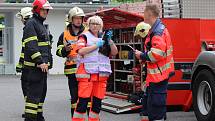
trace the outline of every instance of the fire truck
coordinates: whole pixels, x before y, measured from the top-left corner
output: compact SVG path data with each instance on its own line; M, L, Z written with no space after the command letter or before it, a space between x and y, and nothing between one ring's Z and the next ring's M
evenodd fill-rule
M166 18L162 18L162 21L168 29L172 40L174 51L173 50L175 65L175 76L170 79L168 85L167 106L181 106L184 111L188 111L193 103L194 105L194 110L199 110L196 113L197 117L202 121L206 121L206 118L212 117L214 119L215 115L213 115L215 110L214 96L215 92L214 69L206 69L203 67L207 67L210 65L204 65L204 62L200 63L203 58L207 57L207 53L205 56L199 55L202 51L209 50L213 50L215 41L215 20L199 19L186 19ZM111 59L113 73L108 83L108 90L105 98L102 103L102 108L105 110L110 111L114 113L119 113L140 108L141 108L141 105L136 105L131 102L129 102L127 98L129 94L134 93L140 90L139 86L143 86L137 82L144 81L143 77L141 72L139 81L134 78L134 76L130 68L138 66L137 62L135 60L134 56L128 49L125 45L130 45L137 49L141 49L144 40L137 40L133 35L134 30L136 25L140 22L144 20L143 16L125 11L116 8L112 8L108 9L90 13L87 14L88 17L94 15L101 16L104 22L104 29L114 29L114 35L113 39L115 42L119 50L119 55ZM214 57L213 59L211 55L209 59L209 64L215 64ZM204 78L200 78L204 74L206 74L206 81L204 81ZM192 75L193 82L191 79L192 68L194 68L193 77ZM205 102L205 98L211 99ZM202 90L198 91L199 86ZM192 94L192 88L194 93ZM205 107L202 105L206 105Z
M212 43L209 45L204 47L206 47L205 49L211 51L207 51L201 52L201 53L196 60L193 66L192 75L192 86L193 102L193 106L195 114L198 120L199 121L214 121L215 119L214 112L215 114L215 105L214 101L215 97L215 62L214 60L215 56L215 52L210 50L214 50L214 44Z

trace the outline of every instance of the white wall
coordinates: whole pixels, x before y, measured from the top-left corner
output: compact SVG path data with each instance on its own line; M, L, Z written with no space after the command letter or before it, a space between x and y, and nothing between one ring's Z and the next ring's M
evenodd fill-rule
M60 57L56 56L57 42L60 35L64 30L65 26L64 22L65 16L65 12L63 11L55 11L55 13L54 13L51 11L50 10L47 20L46 19L45 23L49 24L49 29L51 33L53 36L53 40L54 42L52 46L52 51L54 63L53 61L53 67L50 71L49 73L52 74L63 74L64 64L64 59ZM18 19L14 16L14 29L15 27L14 36L14 42L15 40L14 48L15 62L16 64L19 60L19 58L21 50L21 40L23 31L22 30L23 26L20 20Z
M16 18L15 13L16 15L16 11L15 11L13 16L15 17L13 17L14 21L14 46L13 44L14 48L14 59L15 65L14 63L15 67L17 63L18 63L21 51L22 46L22 42L23 28L24 27L20 19Z
M55 11L54 15L52 11L50 11L49 15L45 23L48 23L49 25L49 29L50 31L53 36L53 40L54 42L52 46L52 51L54 63L53 62L53 67L50 71L50 74L63 74L64 66L64 60L66 59L56 56L57 44L58 39L61 33L64 31L65 25L64 20L65 22L65 13L67 12L61 11Z

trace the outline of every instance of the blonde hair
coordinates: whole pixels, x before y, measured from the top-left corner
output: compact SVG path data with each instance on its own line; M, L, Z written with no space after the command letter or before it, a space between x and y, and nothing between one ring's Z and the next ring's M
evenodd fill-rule
M160 11L160 10L157 4L155 4L149 3L151 4L147 4L145 8L145 11L151 11L152 13L155 17L159 17Z
M89 24L92 23L96 23L101 25L101 31L103 28L103 19L102 21L101 17L97 16L93 16L89 18L88 17L87 24L89 28Z

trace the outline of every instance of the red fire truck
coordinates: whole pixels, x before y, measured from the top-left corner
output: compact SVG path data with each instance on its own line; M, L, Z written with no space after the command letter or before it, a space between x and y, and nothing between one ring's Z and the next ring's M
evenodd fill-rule
M214 47L215 39L215 20L197 19L166 19L162 19L163 22L168 29L170 33L173 45L174 51L175 71L176 73L174 77L169 80L168 89L167 105L170 106L177 105L182 106L184 111L188 111L192 104L191 74L192 68L195 61L201 51L208 50L212 50L215 46ZM127 75L132 75L130 68L137 65L133 58L130 56L130 53L124 45L131 45L136 48L142 48L141 40L134 40L133 33L136 25L140 22L144 20L143 16L125 11L120 10L116 8L104 10L87 14L87 16L97 15L101 16L104 22L104 29L113 29L115 33L113 39L118 47L120 52L118 56L111 59L113 68L113 74L110 80L107 93L102 105L103 109L116 113L120 113L126 111L133 110L141 107L140 105L136 105L132 103L127 101L127 95L136 91L135 86L135 79ZM215 108L213 106L213 111Z

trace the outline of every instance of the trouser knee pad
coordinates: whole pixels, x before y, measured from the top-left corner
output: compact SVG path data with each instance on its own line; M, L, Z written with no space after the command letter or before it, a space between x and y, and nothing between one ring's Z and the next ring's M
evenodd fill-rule
M87 109L88 102L90 101L90 98L79 98L79 101L77 105L76 111L80 113L85 113Z
M96 97L93 97L92 104L92 109L90 109L94 112L99 114L101 109L101 102L102 100Z

